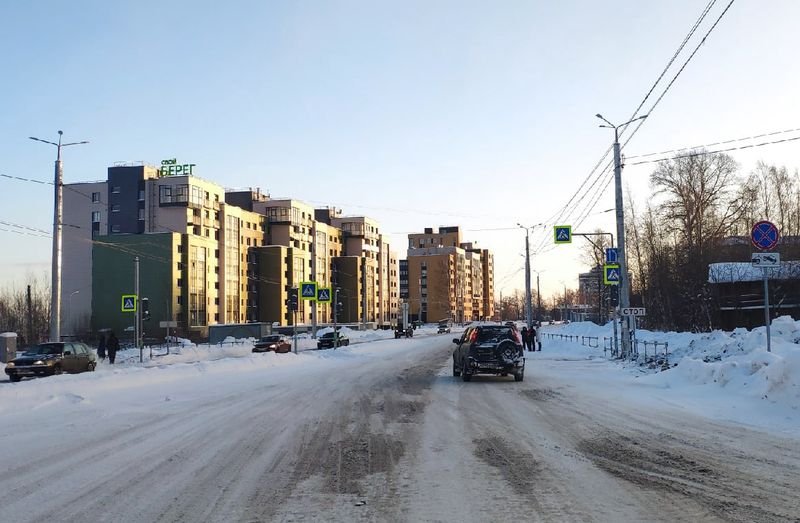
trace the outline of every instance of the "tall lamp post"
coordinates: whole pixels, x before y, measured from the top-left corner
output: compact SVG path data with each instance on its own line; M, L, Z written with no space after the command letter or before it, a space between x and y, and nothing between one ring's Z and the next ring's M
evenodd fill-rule
M526 323L529 328L532 326L532 304L531 281L530 252L529 236L531 231L532 230L539 226L545 225L541 223L526 227L517 222L517 226L525 230L526 231L525 246L526 251L525 254L525 279L526 301Z
M29 136L29 139L56 146L57 150L57 158L55 162L54 189L54 214L51 278L51 300L50 323L50 341L60 341L61 297L62 238L63 190L63 169L61 157L61 147L90 143L85 141L62 144L63 131L58 131L59 138L57 143Z
M542 318L541 292L540 291L540 273L545 271L531 270L536 273L536 278L537 300L537 320L541 320Z
M630 286L628 278L627 264L625 250L625 238L624 215L621 176L621 157L619 139L619 130L632 122L644 119L648 115L643 115L618 125L614 125L598 113L596 116L608 125L601 124L600 127L613 129L615 134L613 144L615 187L617 242L618 250L617 254L620 274L620 285L619 308L623 309L630 306ZM622 346L623 358L631 354L630 326L627 317L622 319L621 324Z

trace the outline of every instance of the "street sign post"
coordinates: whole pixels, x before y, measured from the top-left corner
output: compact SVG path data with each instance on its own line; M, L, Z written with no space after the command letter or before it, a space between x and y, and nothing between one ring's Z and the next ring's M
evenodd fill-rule
M620 281L620 268L619 264L606 264L603 271L604 283L606 285L619 285Z
M554 228L554 242L557 244L567 244L572 242L571 226L567 225L555 225Z
M329 303L332 301L331 294L331 289L328 287L317 287L317 294L316 301L320 303Z
M759 221L751 228L751 241L754 246L760 250L765 251L770 250L776 246L780 237L778 229L774 224L768 221Z
M769 268L780 267L780 257L778 253L761 252L763 253L753 253L751 257L751 262L753 266L757 266L762 268L764 292L764 309L767 340L767 351L771 353L771 340L769 306L769 288L767 272ZM755 223L751 230L751 241L754 246L762 251L768 251L774 248L777 244L780 237L778 228L771 222L763 220Z
M751 253L751 263L753 267L768 268L775 268L780 267L780 253L771 253L761 252L759 253Z
M300 291L300 297L305 300L316 300L317 294L317 282L301 282Z
M122 295L121 306L121 312L136 312L137 308L137 295L134 294L130 295Z

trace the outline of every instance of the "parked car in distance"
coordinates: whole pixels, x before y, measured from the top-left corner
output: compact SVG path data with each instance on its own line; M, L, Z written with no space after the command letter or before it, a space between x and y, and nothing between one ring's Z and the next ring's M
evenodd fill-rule
M425 324L420 320L416 320L412 321L412 326L415 330L416 329L423 326Z
M516 381L523 381L525 361L521 336L514 325L498 325L480 325L468 328L461 337L452 339L457 346L453 354L453 376L461 376L464 382L470 381L473 374L491 374L505 376L512 374Z
M333 348L335 340L337 347L345 346L349 345L349 338L343 333L338 331L335 333L332 331L324 334L318 339L317 347L318 349Z
M80 342L47 342L28 348L19 356L7 363L5 371L11 381L17 382L27 376L46 376L60 374L64 372L71 373L77 373L95 370L97 360L94 351L85 344Z
M439 324L437 330L437 334L446 333L450 333L451 331L451 327L447 324Z
M287 339L287 338L281 335L270 335L262 337L258 342L256 342L252 351L253 353L267 352L286 353L291 352L292 345Z

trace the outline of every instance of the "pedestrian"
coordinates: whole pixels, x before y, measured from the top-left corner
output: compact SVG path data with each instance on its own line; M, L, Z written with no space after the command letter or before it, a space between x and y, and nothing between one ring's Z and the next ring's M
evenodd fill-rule
M107 344L107 349L109 361L110 365L115 363L116 352L119 350L119 342L112 330L109 336Z
M530 339L529 332L526 326L523 326L521 330L521 336L524 350L530 350Z
M534 351L536 350L541 351L541 341L540 336L538 330L532 327L530 333L532 349L530 349Z
M106 351L107 347L105 335L101 333L98 344L97 354L101 361L104 361L106 357Z

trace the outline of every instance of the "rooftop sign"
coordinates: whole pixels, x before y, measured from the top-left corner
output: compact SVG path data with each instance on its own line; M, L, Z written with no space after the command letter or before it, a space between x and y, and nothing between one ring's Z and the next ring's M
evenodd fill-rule
M162 160L159 172L160 177L168 176L187 175L193 175L193 167L197 164L178 164L176 158L170 159Z

